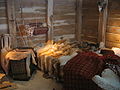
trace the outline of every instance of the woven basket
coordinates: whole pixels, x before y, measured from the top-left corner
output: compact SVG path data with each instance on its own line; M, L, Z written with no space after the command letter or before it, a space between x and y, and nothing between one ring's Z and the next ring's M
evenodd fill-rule
M10 60L9 65L9 75L15 80L29 80L30 78L27 73L26 64L26 57L25 59L19 60ZM35 69L34 65L31 63L33 61L29 60L31 61L30 64L30 72L31 76L32 74Z

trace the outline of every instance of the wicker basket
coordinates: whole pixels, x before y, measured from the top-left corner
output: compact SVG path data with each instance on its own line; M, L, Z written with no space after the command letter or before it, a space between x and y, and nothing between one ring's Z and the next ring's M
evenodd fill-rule
M10 60L9 65L9 75L15 80L29 80L30 78L30 76L28 76L26 66L26 57L25 59L19 60ZM30 71L31 76L33 72L34 70L35 72L35 67L33 63L32 65L32 60L30 60L30 67L29 65Z

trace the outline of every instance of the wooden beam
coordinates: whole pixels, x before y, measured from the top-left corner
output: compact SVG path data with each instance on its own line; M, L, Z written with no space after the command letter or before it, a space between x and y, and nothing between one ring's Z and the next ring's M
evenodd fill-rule
M81 41L81 37L82 27L82 4L83 0L76 0L76 30L75 34L77 41Z
M106 7L103 14L103 21L102 34L102 42L106 43L105 42L105 39L107 26L108 14L108 0L104 0L106 3Z
M103 20L103 13L100 13L99 16L98 29L98 41L99 43L102 42L102 32Z
M53 0L47 0L47 23L49 31L48 32L48 40L52 40L53 38Z
M98 30L99 35L99 39L98 37L99 42L104 42L105 44L106 38L105 40L106 36L105 38L106 34L107 25L108 15L108 0L104 0L105 3L106 1L106 5L105 9L104 9L102 14L100 14L99 19L100 17L99 22L99 30L98 28L99 32Z
M12 43L11 41L12 45L11 47L14 48L16 47L16 41L17 43L16 38L16 29L15 16L15 6L14 8L15 3L14 0L7 0L7 8L8 22L8 26L9 32L7 32L11 35L12 41L11 39Z

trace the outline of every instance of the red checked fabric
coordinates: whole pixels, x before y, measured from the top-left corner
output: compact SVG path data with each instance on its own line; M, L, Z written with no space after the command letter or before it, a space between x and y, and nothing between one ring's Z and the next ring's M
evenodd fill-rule
M101 56L98 56L98 55L92 52L83 52L81 53L80 53L69 61L68 62L64 67L64 90L97 90L97 85L94 83L93 83L91 79L94 75L99 74L100 74L101 70L102 71L104 64L103 60L105 59Z

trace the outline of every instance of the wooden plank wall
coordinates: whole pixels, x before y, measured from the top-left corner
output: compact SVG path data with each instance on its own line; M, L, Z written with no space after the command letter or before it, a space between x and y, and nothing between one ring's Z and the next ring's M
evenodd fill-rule
M7 15L6 4L6 0L0 0L0 35L3 34L9 33L8 32L8 28L7 19Z
M75 32L76 16L76 0L54 0L54 4L53 17L53 37L54 39L58 39L62 37L63 37L70 40L75 40Z
M46 0L15 0L15 4L16 20L17 26L21 25L19 24L23 24L25 25L31 23L41 23L46 24L47 16L46 18L47 14L47 4ZM22 45L27 46L33 46L31 47L38 45L40 43L41 43L45 42L46 38L45 34L41 35L40 35L29 37L25 37L27 36L23 37L23 38L19 36L18 39L18 45L17 45L18 47ZM16 31L19 32L19 30Z
M76 1L78 0L53 0L53 36L52 34L53 39L57 40L62 37L66 38L72 40L70 41L76 40L75 34L76 28L76 9L77 5ZM41 22L42 23L47 23L47 0L15 0L15 10L16 20L17 26L21 24L37 23ZM97 3L98 0L83 0L82 5L82 32L81 30L82 36L81 38L83 41L98 42L98 25L99 15ZM28 45L34 46L42 42L45 42L45 35L39 35L35 36L29 37L25 37L22 40L20 36L17 37L18 45L19 46L23 46L25 42L29 44ZM16 31L19 32L19 30ZM24 42L22 41L25 40Z
M120 0L109 0L108 7L108 21L106 35L106 47L110 47L108 48L115 47L120 47Z
M98 42L98 31L99 17L99 13L97 4L98 0L83 0L82 11L82 29L81 34L82 32L82 38L81 36L82 41L95 42L95 43Z
M8 33L8 25L7 18L7 14L6 1L4 0L0 0L0 35L1 36L2 34L4 34ZM0 42L0 49L2 48L1 44L2 43ZM1 64L0 66L0 70L2 70ZM0 59L0 65L1 63L1 58ZM1 39L1 37L0 37L0 41L2 40ZM1 56L1 52L0 55Z
M57 40L63 37L70 40L75 40L75 32L76 26L75 28L76 20L76 0L54 0L53 3L53 17L51 19L53 23L53 31L52 38L55 40ZM47 0L16 0L15 4L16 10L15 8L16 16L17 25L22 24L34 23L39 22L46 23L47 17ZM24 45L24 43L26 43L29 45L34 46L42 42L42 43L45 42L45 35L37 35L39 36L26 37L22 38L18 37L18 46ZM16 31L19 32L19 31L20 30ZM24 39L24 42L23 41Z

